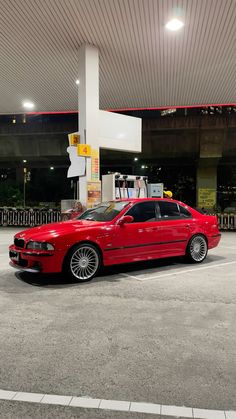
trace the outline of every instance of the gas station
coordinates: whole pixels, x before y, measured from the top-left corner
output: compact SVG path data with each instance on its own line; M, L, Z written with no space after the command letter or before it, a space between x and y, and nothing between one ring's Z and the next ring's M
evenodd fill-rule
M175 418L236 419L235 317L236 313L235 251L236 247L236 134L235 37L236 5L234 0L0 0L0 75L0 305L1 309L0 340L0 418L44 418L171 419ZM199 240L203 235L203 229L198 235L197 224L202 217L211 235L193 247L196 253L204 244L207 250L200 265L187 262L192 242L184 237L192 230ZM157 205L144 226L132 216L132 201ZM76 281L71 272L80 258L80 270L92 260L95 266L93 282ZM175 219L162 214L160 201L177 207L183 228L174 225ZM109 208L111 218L93 218L92 213L103 206ZM153 246L165 246L166 252L155 254ZM206 258L210 238L220 244L213 246ZM28 267L25 257L38 260ZM187 253L173 250L185 246ZM21 270L14 271L14 258ZM58 259L63 269L55 269ZM101 237L105 245L100 250ZM49 267L45 274L42 265ZM69 241L73 233L73 246Z

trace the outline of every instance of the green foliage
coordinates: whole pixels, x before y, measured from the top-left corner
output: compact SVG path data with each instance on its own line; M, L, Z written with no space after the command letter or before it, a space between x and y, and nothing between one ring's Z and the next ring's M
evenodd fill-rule
M19 188L14 181L10 180L8 180L0 182L0 206L10 206L14 207L19 206L23 204L23 194Z

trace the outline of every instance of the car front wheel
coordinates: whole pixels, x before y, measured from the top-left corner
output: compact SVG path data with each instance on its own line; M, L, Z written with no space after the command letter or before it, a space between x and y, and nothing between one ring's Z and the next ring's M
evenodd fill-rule
M199 263L203 261L206 258L208 250L208 247L206 239L203 235L197 234L191 238L188 244L186 252L186 255L189 261L193 263Z
M69 253L65 264L65 268L66 272L70 275L72 279L79 282L83 282L91 280L97 273L100 267L101 263L101 258L99 252L96 247L91 244L82 243L75 246Z

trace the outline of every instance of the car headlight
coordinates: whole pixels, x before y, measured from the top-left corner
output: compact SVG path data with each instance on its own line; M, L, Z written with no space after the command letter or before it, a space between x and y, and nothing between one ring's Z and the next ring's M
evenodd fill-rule
M27 249L40 250L54 250L54 246L51 244L46 242L30 241L29 241L26 247Z

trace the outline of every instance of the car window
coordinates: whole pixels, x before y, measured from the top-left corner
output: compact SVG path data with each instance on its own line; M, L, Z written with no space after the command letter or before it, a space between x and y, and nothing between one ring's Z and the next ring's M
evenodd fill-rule
M163 201L159 201L158 204L159 204L160 214L161 218L165 219L174 218L179 218L180 216L180 214L179 209L177 204L173 202Z
M134 222L147 222L156 221L156 205L154 201L146 201L148 202L144 202L136 204L132 207L130 208L126 214L127 215L131 215L134 219L133 223Z
M85 212L76 218L79 220L84 219L90 221L110 221L114 219L129 203L128 201L110 201L108 202L104 202L93 208L85 211Z
M192 216L192 214L184 207L180 205L179 204L180 216L183 218L191 218Z

